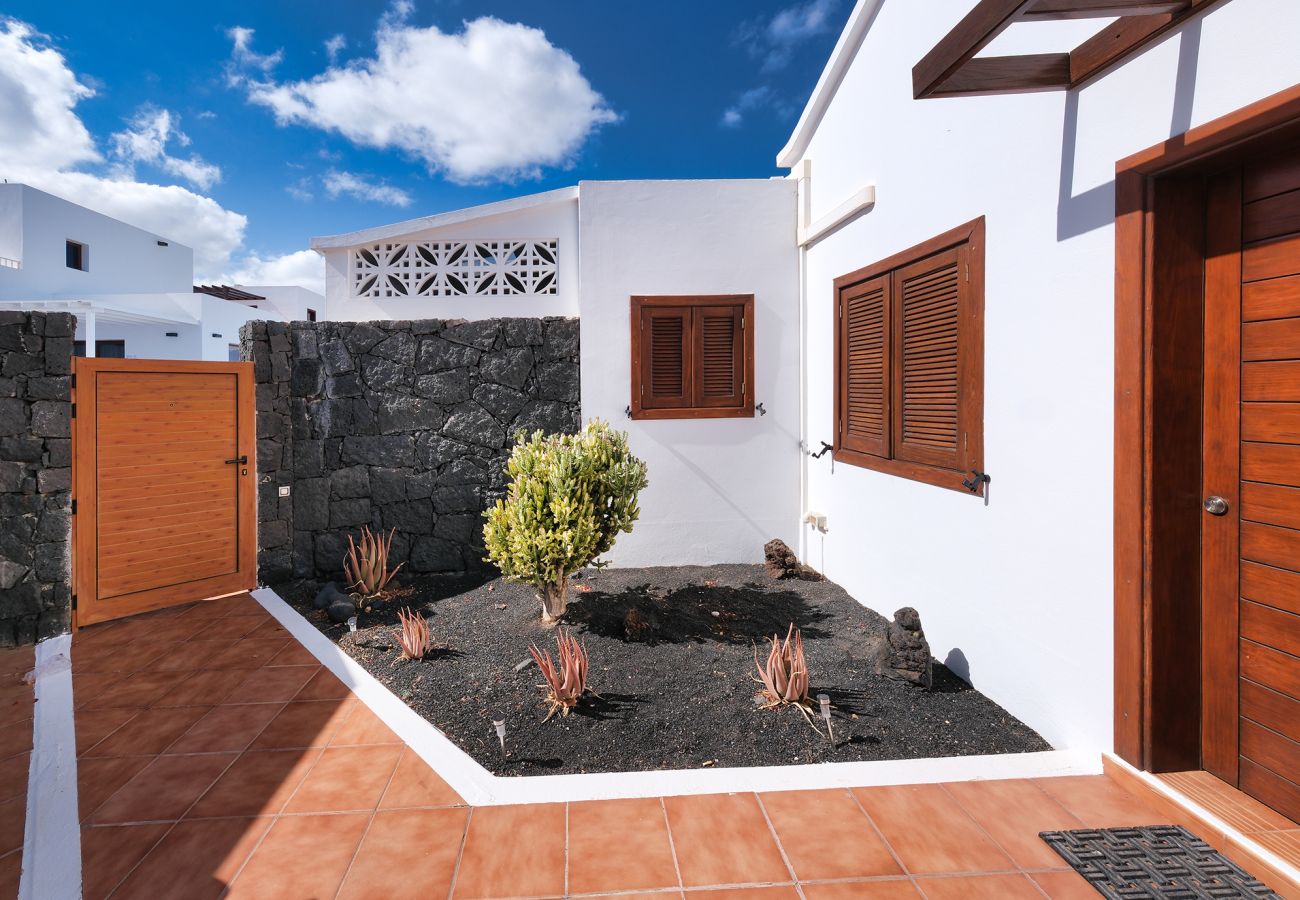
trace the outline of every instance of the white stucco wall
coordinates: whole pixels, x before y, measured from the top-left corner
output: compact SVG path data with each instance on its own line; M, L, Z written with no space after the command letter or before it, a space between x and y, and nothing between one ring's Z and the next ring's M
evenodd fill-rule
M809 560L865 604L887 615L904 604L917 607L935 654L1060 748L1109 747L1112 743L1113 174L1116 160L1300 81L1300 5L1288 0L1234 0L1210 10L1081 91L913 101L911 68L972 6L971 0L932 0L922 8L905 0L886 0L805 154L812 167L812 219L817 219L867 183L878 185L875 208L810 249L807 256L808 437L813 445L832 437L832 279L981 215L987 216L985 464L993 479L988 501L823 459L808 463L808 506L829 515L829 534L805 531ZM999 53L1043 36L1026 24L999 39Z
M0 267L0 300L23 300L74 297L115 293L189 292L192 287L193 251L188 247L27 186L15 183L0 186L0 256L21 259L21 268ZM89 267L84 271L66 267L66 240L87 244ZM21 232L21 240L14 240L15 228Z
M266 297L265 302L259 302L255 305L260 312L259 318L289 321L301 321L309 319L308 310L314 310L319 320L324 320L326 312L325 297L317 292L295 285L242 285L235 285L240 289Z
M632 534L620 536L611 557L618 566L761 561L763 543L776 536L792 542L798 534L798 260L794 237L796 192L794 184L783 180L583 182L580 186L581 379L583 420L599 417L628 432L633 451L648 463L650 485L641 498L641 516ZM630 298L634 295L723 294L755 294L755 400L769 410L766 416L751 418L631 421L624 413L631 399L630 344Z
M554 295L521 296L517 295L388 298L358 298L352 296L349 263L351 248L334 248L323 251L326 268L326 300L322 318L344 321L387 319L449 318L480 319L499 317L572 316L578 315L578 245L577 200L569 199L436 228L413 231L387 240L393 242L440 240L492 240L496 239L557 240L558 292Z
M239 329L245 322L266 318L264 312L207 295L190 293L140 295L110 295L94 298L99 310L95 314L95 341L124 340L126 358L228 361L230 344L239 344ZM74 310L77 317L76 339L87 340L89 312ZM122 311L158 317L157 322L126 322L120 320ZM167 316L174 316L172 321L162 320Z

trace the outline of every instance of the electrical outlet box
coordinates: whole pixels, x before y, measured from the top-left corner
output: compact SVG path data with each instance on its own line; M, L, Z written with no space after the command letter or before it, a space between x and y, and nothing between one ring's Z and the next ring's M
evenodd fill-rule
M278 497L289 497L291 493L291 485L282 485L278 487Z

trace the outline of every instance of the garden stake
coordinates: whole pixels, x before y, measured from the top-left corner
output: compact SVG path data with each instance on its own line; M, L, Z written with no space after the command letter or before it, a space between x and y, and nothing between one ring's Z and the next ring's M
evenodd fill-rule
M825 693L821 693L816 696L820 706L821 716L825 722L828 730L828 736L830 739L833 746L834 740L831 728L831 707L829 695Z
M494 720L493 723L495 731L501 746L502 754L505 755L505 735L506 731L505 724L505 719L501 720Z

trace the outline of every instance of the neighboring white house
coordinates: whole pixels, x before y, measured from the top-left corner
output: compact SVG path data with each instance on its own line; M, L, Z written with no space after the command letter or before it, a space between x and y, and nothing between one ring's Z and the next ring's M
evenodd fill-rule
M238 357L238 329L250 319L307 318L307 310L323 307L323 297L298 287L253 288L249 292L266 301L259 312L221 297L194 292L192 249L24 184L0 183L0 307L69 311L77 315L77 350L85 355L122 356L134 358L224 360Z
M1236 783L1237 744L1220 753L1231 768L1213 769L1199 738L1222 726L1236 736L1236 617L1202 618L1196 537L1203 528L1200 430L1172 448L1159 442L1197 422L1200 393L1178 394L1169 419L1153 419L1202 363L1163 379L1171 354L1201 352L1200 294L1161 314L1142 312L1172 303L1153 253L1203 253L1204 235L1164 241L1162 229L1215 227L1224 214L1163 212L1175 190L1200 191L1218 168L1257 164L1262 152L1300 146L1300 5L1290 0L1101 3L1078 0L859 0L779 163L791 176L782 181L601 182L312 242L326 256L329 316L336 319L580 315L583 414L615 420L650 466L642 522L616 546L617 565L755 562L765 537L795 538L806 559L879 613L917 607L935 655L1058 747L1115 749L1143 768L1205 767ZM623 416L644 387L630 361L638 348L628 309L642 296L754 294L754 393L768 416ZM1300 216L1300 162L1247 182L1245 243L1283 234ZM1272 295L1300 298L1300 250L1287 262L1277 242L1268 258ZM683 320L669 314L662 347L672 349ZM1229 704L1201 713L1218 690L1231 691ZM1223 331L1204 330L1204 342L1236 334L1241 318ZM1243 789L1264 792L1257 765ZM1236 493L1236 474L1208 493ZM1291 656L1287 678L1300 685L1300 664ZM1178 287L1201 290L1198 268ZM1300 487L1300 468L1274 477ZM1229 633L1223 653L1200 652ZM1130 192L1117 193L1117 166ZM1175 486L1171 473L1196 470Z
M334 320L580 316L582 409L584 418L600 417L629 431L634 450L646 460L652 474L635 533L621 538L613 555L618 565L650 565L672 561L707 562L755 561L772 536L794 542L798 533L798 258L794 238L796 186L786 179L758 180L584 182L578 186L313 241L327 262L327 318ZM756 370L747 392L766 414L673 420L630 418L632 361L629 340L632 295L679 296L753 295Z

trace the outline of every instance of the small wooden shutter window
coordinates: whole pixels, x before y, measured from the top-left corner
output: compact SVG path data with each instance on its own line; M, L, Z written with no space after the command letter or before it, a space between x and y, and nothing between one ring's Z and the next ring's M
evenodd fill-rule
M983 470L983 219L978 219L915 247L835 280L835 459L956 490L970 490L973 470Z
M894 386L895 458L953 469L962 468L960 445L961 427L960 324L962 304L961 249L954 248L894 272L899 313L893 334L898 362Z
M702 408L737 408L743 405L742 383L744 378L743 359L743 344L736 339L741 335L743 310L739 305L694 308L693 315L696 335L695 348L696 369L698 376L695 380L695 406Z
M642 309L642 331L644 343L642 350L641 406L648 409L668 409L691 406L693 395L689 362L691 351L691 310L680 308L659 308L651 307Z
M885 276L862 283L842 292L839 313L841 320L841 382L843 386L840 398L841 445L846 448L878 456L888 456L890 421L889 405L890 335L890 280Z
M689 418L753 416L753 295L733 295L716 297L632 297L632 345L634 370L631 411L633 418Z

